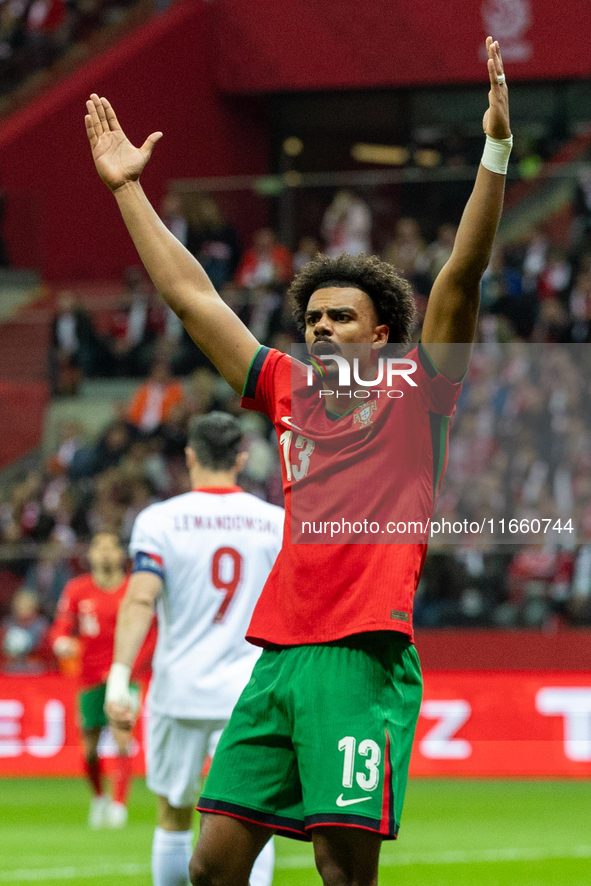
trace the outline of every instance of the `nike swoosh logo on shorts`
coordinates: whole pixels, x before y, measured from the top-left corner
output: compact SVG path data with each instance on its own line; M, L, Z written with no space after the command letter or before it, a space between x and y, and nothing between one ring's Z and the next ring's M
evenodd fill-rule
M371 799L371 796L366 796L359 798L355 798L346 800L343 798L343 794L340 794L336 801L336 805L339 807L344 807L361 802L366 801Z

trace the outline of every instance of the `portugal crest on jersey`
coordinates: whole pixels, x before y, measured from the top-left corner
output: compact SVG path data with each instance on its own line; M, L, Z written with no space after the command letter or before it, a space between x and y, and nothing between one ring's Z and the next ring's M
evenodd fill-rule
M354 416L354 424L359 425L360 430L361 429L373 423L371 416L377 409L377 403L374 401L364 404L356 409L353 414Z

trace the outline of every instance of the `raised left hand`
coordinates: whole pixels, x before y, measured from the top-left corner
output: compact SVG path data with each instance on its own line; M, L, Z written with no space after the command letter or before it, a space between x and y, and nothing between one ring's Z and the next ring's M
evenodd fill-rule
M498 41L494 41L490 35L486 40L486 45L488 56L487 64L490 82L489 101L489 107L483 117L483 131L492 138L501 139L509 138L511 134L508 99L508 90L506 82L499 83L499 76L504 74L503 65Z

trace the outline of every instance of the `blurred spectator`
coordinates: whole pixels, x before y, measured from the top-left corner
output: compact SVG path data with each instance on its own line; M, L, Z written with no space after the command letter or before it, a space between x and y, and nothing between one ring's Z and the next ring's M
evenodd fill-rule
M574 198L573 205L574 214L575 216L571 233L571 241L574 249L583 249L591 247L591 170L588 168L580 173Z
M160 213L162 220L166 226L171 232L184 246L188 247L189 235L189 224L187 216L184 210L181 197L176 193L169 191L165 196L162 202Z
M522 275L508 264L502 247L496 245L492 251L490 263L483 277L481 287L481 302L483 314L487 311L506 318L512 327L512 335L526 340L530 338L534 330L539 308L535 292L524 293Z
M208 195L201 195L198 201L193 225L190 232L189 248L202 265L216 289L220 291L226 283L230 282L235 276L240 258L240 246L237 230L225 221L216 201Z
M55 524L54 520L44 507L43 502L44 481L43 474L38 471L30 471L25 478L14 486L11 492L10 503L4 528L4 540L13 544L25 541L43 542L48 539Z
M213 371L206 368L200 368L194 372L190 380L187 402L187 409L189 414L194 415L204 414L214 409L223 408L221 404L217 403L215 391L216 377Z
M537 319L534 333L532 337L537 341L542 342L563 342L567 339L569 330L568 313L564 304L557 297L550 297L545 299L541 302Z
M285 286L290 282L293 272L291 252L284 246L277 242L274 232L269 228L261 228L255 234L253 240L253 246L244 253L236 274L236 282L243 287L267 286Z
M544 627L551 612L551 594L552 584L556 573L557 557L556 551L551 547L538 544L525 545L518 551L513 559L509 569L510 602L515 612L514 623L527 627Z
M294 273L298 273L307 262L313 260L320 251L320 243L315 237L305 236L299 242L298 247L293 259Z
M87 41L96 30L122 20L127 14L128 9L141 0L0 0L0 95L18 87L31 74L50 65L76 43Z
M457 226L449 223L445 223L438 228L437 239L428 246L425 251L425 258L428 265L428 272L432 283L439 273L450 257L454 246L457 230Z
M22 46L25 41L25 16L27 9L27 3L23 0L3 0L0 4L0 70L7 81L5 89L13 86L13 79L10 75L11 67L15 54Z
M49 353L49 375L52 394L76 394L81 378L86 375L92 375L95 369L98 353L98 345L91 319L73 293L69 291L59 293L57 310L51 325Z
M127 268L124 280L126 289L125 306L112 316L109 330L110 338L109 346L112 366L116 374L136 376L145 374L151 362L155 346L156 334L161 331L164 324L164 312L160 304L154 310L151 306L151 292L142 269L137 267Z
M189 215L185 210L181 197L173 192L169 192L164 199L161 210L161 217L168 228L201 263L216 289L221 292L223 288L234 276L240 255L238 236L234 228L224 221L216 202L206 194L198 197L195 210ZM175 372L181 376L208 362L193 342L175 313L170 308L164 307L164 351L172 361Z
M78 421L73 421L67 420L60 423L57 428L58 442L58 448L54 455L49 458L48 463L49 469L56 473L67 473L77 451L81 449L85 444L84 431L82 424Z
M160 452L166 460L177 460L183 462L187 436L187 411L181 402L171 406L167 416L162 421L154 433L154 438ZM157 487L162 488L162 483L156 483Z
M25 36L30 46L33 68L38 69L49 65L54 59L65 44L68 36L66 27L67 19L67 8L65 0L32 0L28 6Z
M524 179L535 178L540 171L543 163L543 159L538 152L532 140L522 135L515 140L513 151L512 163L517 163L520 176Z
M550 242L548 237L542 229L538 227L529 234L527 247L525 253L522 266L523 278L523 288L526 293L537 292L538 284L539 279L546 267L548 252L550 246Z
M154 364L147 380L137 389L129 405L128 416L129 421L145 434L149 434L166 421L173 406L182 402L184 396L182 387L179 382L172 378L168 362L159 359Z
M473 182L469 174L466 174L470 166L470 161L465 148L465 142L457 133L447 140L446 149L445 166L451 173L450 179L441 182L438 197L440 204L440 219L458 225L466 204L472 192ZM433 199L432 186L428 183L428 198L430 206ZM473 158L472 162L478 162L478 158Z
M489 264L482 278L481 293L481 307L487 310L505 298L513 298L521 296L521 275L506 264L503 248L499 245L494 245Z
M570 305L571 321L569 337L572 342L587 343L591 342L591 273L580 273L577 278L570 297Z
M0 630L4 672L28 674L40 673L47 670L54 662L49 642L49 621L39 613L37 597L34 591L24 588L14 595L11 607L11 614L3 620Z
M69 475L74 480L92 477L118 465L134 441L136 431L135 427L118 418L110 424L96 444L83 447L77 450L71 461Z
M280 322L281 311L284 300L279 293L267 287L256 286L251 289L240 313L241 317L258 341L264 343L268 342L272 334L277 328Z
M393 264L395 268L409 280L422 295L428 295L430 290L429 265L429 259L418 222L411 218L402 218L396 224L393 238L386 246L382 256L384 260Z
M547 299L564 297L568 290L571 281L572 271L571 265L566 256L563 250L553 247L548 250L546 265L538 279L538 296L540 300Z
M435 544L430 544L430 557L426 561L415 599L414 612L414 622L417 627L447 626L455 623L458 610L463 571L461 564L453 557L453 551Z
M26 586L35 589L40 607L47 616L53 618L60 597L64 587L73 574L69 564L67 549L60 542L53 532L52 537L41 549L27 570L25 581Z
M9 267L10 263L8 253L3 234L4 230L5 198L0 187L0 269ZM2 46L0 41L0 56L1 58ZM1 12L2 8L0 5L0 22L1 20Z
M583 545L578 552L574 564L574 568L572 594L566 605L570 619L577 625L591 625L591 545Z
M370 254L372 250L371 241L371 234L372 220L370 209L364 201L352 192L347 190L340 190L335 195L332 202L325 212L321 227L321 233L326 243L325 253L333 258L344 253L353 255Z

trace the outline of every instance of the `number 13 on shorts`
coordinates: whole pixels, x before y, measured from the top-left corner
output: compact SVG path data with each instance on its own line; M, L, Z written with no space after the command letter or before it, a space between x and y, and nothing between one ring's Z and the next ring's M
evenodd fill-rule
M354 736L344 736L338 743L338 750L344 753L342 780L342 787L347 788L352 788L355 782L359 788L369 792L373 791L378 787L380 772L379 767L382 755L379 745L371 739L363 739L358 746Z

